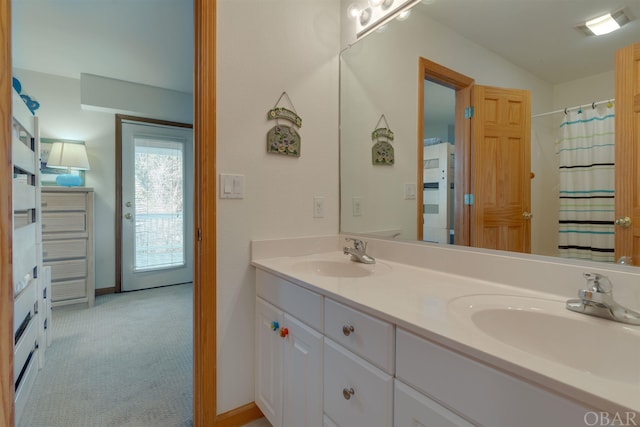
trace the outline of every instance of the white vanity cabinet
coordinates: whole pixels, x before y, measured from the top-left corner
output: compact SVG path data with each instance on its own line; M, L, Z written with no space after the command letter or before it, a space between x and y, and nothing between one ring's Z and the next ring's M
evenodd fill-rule
M322 425L323 419L322 381L323 377L323 336L319 331L322 327L322 313L323 297L274 276L257 270L256 324L256 353L255 402L273 427L316 427Z
M585 414L595 411L572 399L502 370L498 367L477 360L473 355L455 351L427 338L430 333L388 316L378 310L368 310L366 305L335 297L336 289L326 290L319 286L300 286L257 268L256 277L256 403L273 426L307 427L413 427L417 426L466 427L477 425L497 427L585 426Z

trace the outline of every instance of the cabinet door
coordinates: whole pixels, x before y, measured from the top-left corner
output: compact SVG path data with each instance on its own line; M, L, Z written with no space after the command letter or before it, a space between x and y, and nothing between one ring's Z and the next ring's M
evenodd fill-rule
M473 427L468 422L419 392L401 382L395 380L394 427L438 426L439 427Z
M282 427L283 397L283 340L280 336L279 330L273 330L272 323L277 322L281 327L283 323L283 313L278 309L260 298L256 298L256 313L255 386L255 402L273 427Z
M322 357L322 350L323 336L289 315L284 313L284 324L289 333L286 339L284 353L284 410L283 423L284 427L314 427L322 425L323 415L323 387L322 378L323 374Z

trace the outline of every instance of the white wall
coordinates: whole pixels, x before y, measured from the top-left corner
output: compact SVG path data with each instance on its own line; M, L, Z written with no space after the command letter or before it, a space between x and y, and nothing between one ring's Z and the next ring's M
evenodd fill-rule
M218 237L217 284L218 395L217 412L221 413L252 401L254 397L254 341L255 273L250 264L250 240L258 239L336 234L338 229L338 57L340 42L339 0L219 0L217 16L218 34L217 61L217 172L245 175L245 198L241 200L220 199L217 208ZM292 158L266 153L266 134L276 123L265 118L283 91L287 92L302 119L301 138L301 158ZM324 196L325 218L313 218L313 196ZM286 101L280 105L290 108Z
M116 109L110 112L90 111L81 108L81 80L14 68L14 75L22 82L22 91L36 99L41 105L35 114L39 117L40 134L41 138L57 138L81 140L85 141L91 169L86 172L86 186L94 188L95 196L95 277L96 288L106 288L115 286L115 117ZM174 110L174 105L169 103L163 107L156 104L152 106L136 105L134 101L122 103L127 113L147 117L151 116L140 110L154 111L163 119L180 121L191 115ZM93 98L93 104L99 106L105 105L99 98ZM145 90L151 90L146 85Z

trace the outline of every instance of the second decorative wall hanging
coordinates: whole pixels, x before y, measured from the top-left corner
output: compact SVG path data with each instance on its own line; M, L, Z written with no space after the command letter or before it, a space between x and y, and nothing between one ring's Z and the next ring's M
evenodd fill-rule
M395 160L394 153L394 149L390 142L394 140L394 135L390 128L383 113L376 126L376 128L372 133L372 140L374 144L372 148L372 165L393 165ZM383 122L384 120L385 128L379 127L382 120Z
M297 114L291 100L286 92L283 92L278 99L273 109L268 112L267 118L270 120L276 120L276 125L270 129L267 135L267 152L270 153L298 157L300 156L301 142L301 138L294 126L301 129L302 120ZM291 110L277 106L285 95L291 106ZM293 126L284 125L279 122L280 119L286 120L292 123Z

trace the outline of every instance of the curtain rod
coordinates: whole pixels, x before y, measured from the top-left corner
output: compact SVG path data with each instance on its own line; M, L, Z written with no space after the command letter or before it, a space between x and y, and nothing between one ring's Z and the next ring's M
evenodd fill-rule
M597 106L606 103L612 103L616 100L612 98L612 99L605 100L591 103L563 109L540 114L532 115L531 118L535 118L550 115L562 113L566 113L570 110L574 110L589 107L595 108Z

